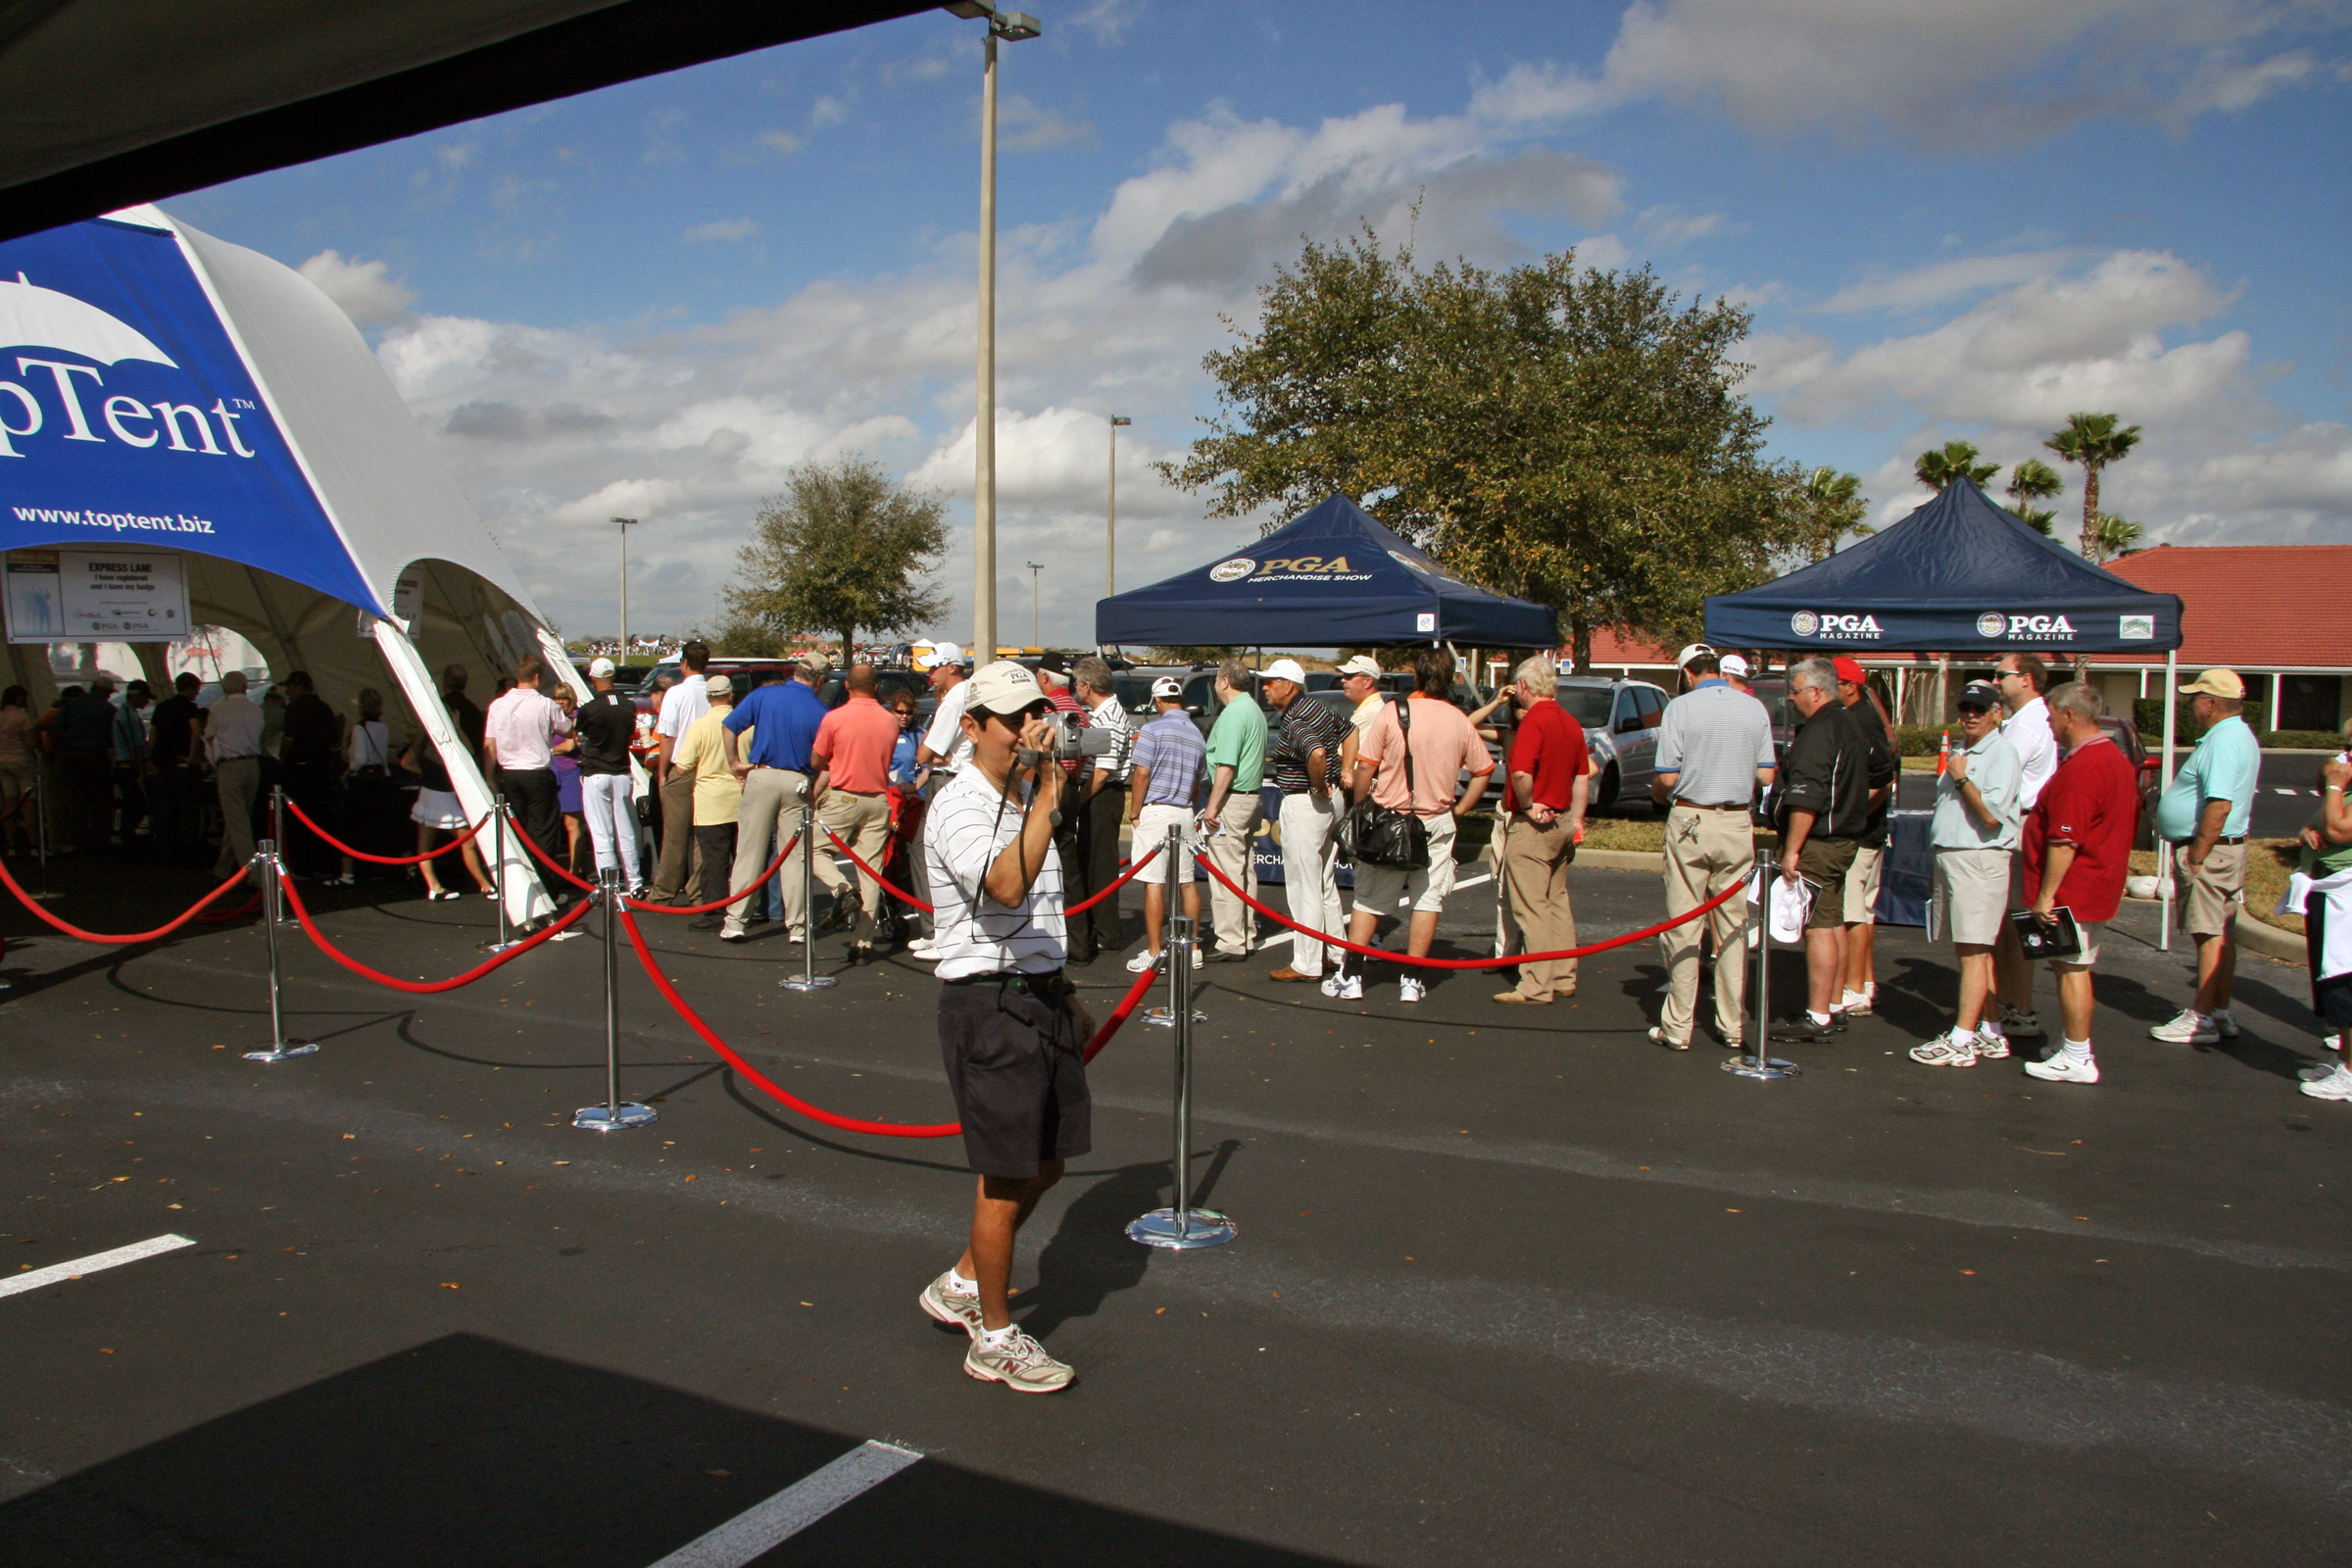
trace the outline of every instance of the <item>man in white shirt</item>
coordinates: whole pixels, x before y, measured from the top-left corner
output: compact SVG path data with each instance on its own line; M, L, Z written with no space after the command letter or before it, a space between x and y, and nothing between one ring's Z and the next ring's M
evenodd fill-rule
M1052 753L1048 699L1029 670L1000 660L962 685L967 762L931 802L924 827L928 894L937 910L936 954L943 990L938 1012L940 1044L969 1160L978 1177L967 1249L957 1263L919 1293L918 1304L932 1319L965 1328L970 1340L963 1369L976 1380L1004 1382L1019 1392L1054 1392L1067 1386L1073 1375L1010 1321L1007 1296L1015 1234L1040 1198L1058 1181L1066 1160L1091 1149L1091 1107L1083 1052L1092 1024L1074 1004L1064 974L1062 872L1053 837L1063 778Z
M1999 732L2017 754L2022 769L2017 807L2020 816L2032 811L2044 785L2056 771L2060 757L2043 695L2049 689L2049 667L2037 654L2014 652L2001 658L1993 679L2006 714ZM2014 926L2004 920L1994 950L1995 988L2000 1000L1998 1022L1985 1021L1981 1030L1998 1051L2002 1038L2037 1039L2045 1035L2033 1004L2034 970L2023 951ZM2008 906L2012 912L2026 908L2022 861L2013 857Z
M663 695L654 730L657 738L653 766L661 804L662 827L660 857L649 901L675 902L685 892L692 857L695 782L693 770L673 766L670 760L682 736L693 723L710 710L707 690L708 646L698 639L685 644L680 657L686 674Z
M917 764L929 772L923 788L926 799L935 798L959 769L968 763L974 747L959 726L965 711L966 657L957 645L942 642L916 660L917 666L927 671L936 706L932 720L917 751ZM928 961L935 954L936 915L925 913L920 916L926 934L908 945L909 955ZM914 841L916 862L912 869L918 885L925 875L923 839Z
M495 699L485 712L484 763L514 808L522 828L550 858L562 864L566 854L556 777L551 764L555 751L571 751L571 720L539 688L546 666L538 656L528 656L516 665L516 685Z
M223 832L214 874L225 880L238 866L248 864L256 851L251 818L260 787L260 759L264 726L262 710L245 696L248 680L241 670L228 670L220 678L221 697L207 710L203 732L206 755L214 767Z

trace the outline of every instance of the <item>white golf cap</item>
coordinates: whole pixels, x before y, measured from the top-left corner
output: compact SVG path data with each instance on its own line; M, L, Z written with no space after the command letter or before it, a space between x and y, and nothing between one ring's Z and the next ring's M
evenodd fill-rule
M1303 686L1306 678L1303 668L1294 659L1277 659L1266 668L1258 672L1261 677L1269 679L1280 679Z
M1702 643L1693 643L1683 648L1676 658L1675 663L1678 668L1688 667L1694 660L1715 656L1715 651L1709 645Z
M1744 657L1735 654L1722 656L1719 668L1725 673L1744 678L1750 674L1750 666Z
M1049 701L1032 672L1018 662L1006 660L994 662L980 669L972 678L966 704L967 712L992 712L1004 715L1016 714Z
M1383 673L1376 660L1368 655L1360 654L1352 657L1339 666L1339 672L1342 676L1356 675L1369 676L1377 679Z
M1163 675L1154 680L1152 687L1152 696L1156 699L1177 698L1183 696L1184 686L1182 680L1173 675Z
M915 662L918 667L928 670L947 664L963 664L966 661L962 649L952 642L943 642L932 646L927 653L919 654Z
M601 678L612 676L615 666L612 659L600 657L591 662L588 672L591 678Z

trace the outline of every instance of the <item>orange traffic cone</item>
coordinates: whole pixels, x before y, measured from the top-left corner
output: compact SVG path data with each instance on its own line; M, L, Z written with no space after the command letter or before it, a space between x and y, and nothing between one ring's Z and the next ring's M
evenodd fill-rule
M1948 729L1942 732L1936 769L1936 775L1940 778L1947 773L1951 749Z

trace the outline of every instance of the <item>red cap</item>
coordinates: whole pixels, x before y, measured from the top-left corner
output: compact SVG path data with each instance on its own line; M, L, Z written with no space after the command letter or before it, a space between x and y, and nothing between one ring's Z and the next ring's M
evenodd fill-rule
M1865 683L1867 678L1864 669L1855 660L1846 656L1838 656L1832 662L1837 677L1842 682Z

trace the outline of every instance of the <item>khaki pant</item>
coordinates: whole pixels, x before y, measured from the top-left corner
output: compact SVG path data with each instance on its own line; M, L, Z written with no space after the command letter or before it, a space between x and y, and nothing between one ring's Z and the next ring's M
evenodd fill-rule
M224 880L237 866L249 863L256 850L251 824L252 809L260 790L260 760L249 757L221 760L214 765L222 826L220 851L213 873ZM260 885L258 874L253 880Z
M1507 943L1516 940L1522 953L1553 952L1577 946L1577 930L1567 884L1567 871L1575 853L1571 824L1565 815L1555 816L1549 824L1540 826L1516 813L1496 830L1503 835L1501 862ZM1575 994L1579 960L1570 958L1520 964L1517 992L1532 1001L1545 1001Z
M1247 888L1250 897L1258 897L1253 841L1263 815L1261 797L1255 792L1246 795L1229 794L1218 818L1222 831L1205 839L1204 850L1210 860L1226 877ZM1221 951L1246 955L1254 950L1255 915L1241 899L1211 877L1209 888L1217 945Z
M659 859L650 898L657 903L674 900L686 890L693 854L693 775L682 769L673 769L667 781L660 787L661 842Z
M1284 867L1286 900L1292 919L1318 932L1343 935L1347 917L1336 885L1337 850L1335 835L1337 808L1331 799L1300 792L1283 796L1278 820ZM1327 949L1324 942L1294 932L1291 969L1301 976L1316 977L1322 975Z
M888 794L865 795L830 789L816 807L819 820L868 865L880 865L891 833ZM864 872L853 869L859 888L860 912L856 936L858 941L870 941L875 933L882 895L879 884ZM828 855L819 855L814 867L819 879L836 888L845 881Z
M2188 845L2175 845L2173 850L2183 930L2193 936L2224 936L2231 931L2236 906L2243 905L2247 862L2247 846L2243 842L2234 845L2215 844L2201 867L2192 867L2187 861Z
M1682 916L1745 878L1754 868L1753 827L1745 810L1718 811L1679 804L1668 813L1664 885L1668 917ZM1705 929L1713 931L1715 951L1715 1004L1717 1028L1728 1042L1743 1038L1744 961L1740 931L1746 917L1746 895L1734 896L1705 918ZM1658 942L1670 988L1661 1012L1660 1026L1667 1039L1687 1042L1692 1037L1698 978L1701 922L1690 921L1662 932Z
M775 845L801 832L801 810L810 780L801 772L770 767L754 767L745 781L738 816L736 850L728 887L731 896L753 889L767 864ZM808 933L804 879L813 869L803 864L810 853L809 834L803 834L781 869L786 925L792 940L805 940ZM756 894L729 906L721 936L741 934L760 896Z

